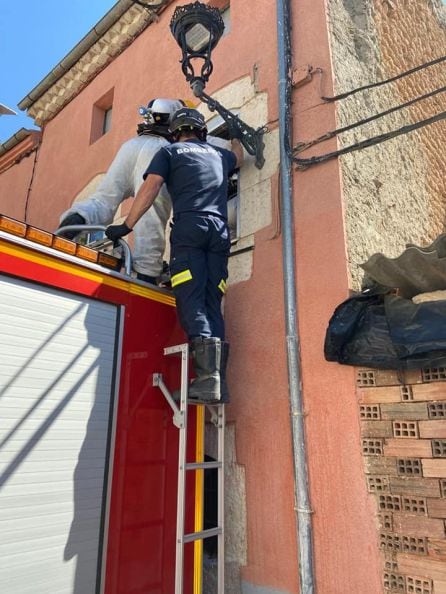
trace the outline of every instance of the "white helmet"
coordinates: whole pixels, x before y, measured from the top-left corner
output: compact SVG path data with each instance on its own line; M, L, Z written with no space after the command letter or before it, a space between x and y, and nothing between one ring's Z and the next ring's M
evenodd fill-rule
M184 106L184 102L180 100L176 100L161 98L157 98L150 101L146 107L143 106L139 108L139 112L143 117L147 125L155 125L168 126L174 113L182 107Z

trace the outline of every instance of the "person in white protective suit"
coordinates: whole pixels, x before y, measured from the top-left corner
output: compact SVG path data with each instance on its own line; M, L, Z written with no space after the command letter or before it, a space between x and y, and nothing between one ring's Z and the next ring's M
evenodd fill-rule
M129 140L122 145L105 175L94 192L87 200L76 203L61 215L59 228L64 226L85 224L98 225L109 225L113 220L118 207L126 198L135 196L143 181L143 174L159 149L170 142L169 127L171 116L185 104L180 100L158 98L149 102L148 107L139 108L145 122L138 125L137 136ZM171 200L164 184L152 207L139 221L134 230L133 266L138 279L155 284L162 271L165 242L165 231L171 210ZM79 232L68 231L62 234L72 240Z

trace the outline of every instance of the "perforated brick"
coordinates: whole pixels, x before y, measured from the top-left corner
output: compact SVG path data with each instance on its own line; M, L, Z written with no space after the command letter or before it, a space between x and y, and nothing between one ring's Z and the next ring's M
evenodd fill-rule
M439 367L435 368L426 368L422 370L422 380L425 382L430 382L446 380L446 367Z
M394 553L384 552L383 550L384 563L383 561L384 569L385 571L392 572L398 572L398 564L396 558L396 554Z
M418 426L417 422L413 421L393 421L393 431L394 437L403 438L418 438Z
M427 514L427 503L425 498L413 497L407 497L403 496L401 499L402 506L402 510L405 512L420 514Z
M413 399L413 392L411 386L401 386L401 397L402 401L412 401Z
M378 506L380 510L401 511L401 498L399 495L383 494L378 495Z
M427 554L427 539L422 537L402 536L401 539L401 550L404 552L414 554Z
M422 467L420 459L410 458L397 458L397 466L398 474L408 476L422 476Z
M357 385L362 387L367 386L375 386L376 384L376 378L375 373L374 371L370 371L358 370L357 373Z
M409 576L406 576L406 586L408 594L433 594L433 581L429 579Z
M379 519L381 528L386 531L390 531L389 532L393 531L393 517L392 512L386 512L379 514Z
M367 484L369 492L377 493L389 490L389 481L388 477L367 476Z
M379 405L360 405L360 418L364 420L378 420L381 418L380 409Z
M399 592L406 593L405 578L403 575L397 573L384 571L384 576L384 581L383 579L384 588L391 591L396 593Z
M384 550L388 551L393 552L401 551L401 540L399 536L395 534L380 532L380 547Z
M362 439L362 453L365 455L383 455L383 439Z
M435 439L433 440L432 441L432 451L433 457L446 457L446 440L441 440Z
M433 419L440 418L446 418L446 402L436 402L432 403L428 403L428 410L429 418Z

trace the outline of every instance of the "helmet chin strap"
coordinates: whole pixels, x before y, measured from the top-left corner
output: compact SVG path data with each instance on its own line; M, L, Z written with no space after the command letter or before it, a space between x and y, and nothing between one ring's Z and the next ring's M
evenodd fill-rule
M167 140L171 141L171 135L168 130L167 127L155 124L140 123L137 127L137 132L138 136L148 134L152 134L160 136L167 139Z

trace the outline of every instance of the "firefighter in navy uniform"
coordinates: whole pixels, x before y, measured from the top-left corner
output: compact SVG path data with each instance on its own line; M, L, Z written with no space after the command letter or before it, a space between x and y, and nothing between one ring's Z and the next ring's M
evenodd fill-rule
M221 311L221 302L226 287L228 258L230 249L230 239L227 221L227 191L229 175L243 163L243 150L238 140L232 140L231 150L215 147L206 142L207 130L204 118L198 111L188 108L182 108L174 114L170 127L174 143L159 150L150 163L144 175L145 180L138 193L124 224L109 226L105 234L114 241L128 234L139 219L151 206L161 186L165 182L172 199L173 211L173 223L171 233L171 258L170 262L172 287L176 298L179 320L190 341L196 377L189 388L189 398L202 402L228 402L229 398L225 380L225 375L229 346L225 341L224 321Z

